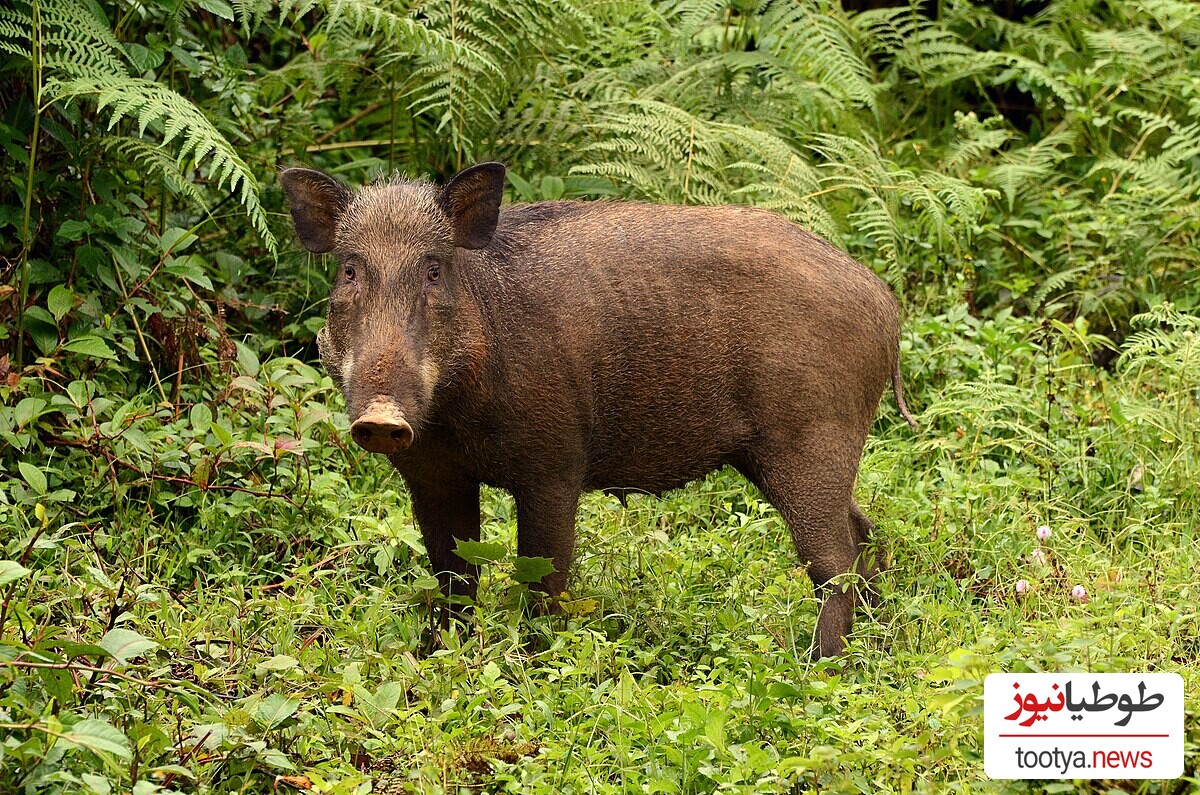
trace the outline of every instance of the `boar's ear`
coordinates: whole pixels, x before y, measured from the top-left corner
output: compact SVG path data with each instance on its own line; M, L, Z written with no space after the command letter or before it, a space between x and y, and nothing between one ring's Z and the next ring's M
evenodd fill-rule
M288 168L281 172L279 179L287 197L297 234L305 247L313 253L324 253L334 249L337 221L350 202L352 195L349 189L336 179L319 171L302 168Z
M505 166L500 163L490 162L475 165L459 173L443 189L439 197L439 203L449 216L453 226L455 246L468 249L478 249L488 245L497 225L506 172Z

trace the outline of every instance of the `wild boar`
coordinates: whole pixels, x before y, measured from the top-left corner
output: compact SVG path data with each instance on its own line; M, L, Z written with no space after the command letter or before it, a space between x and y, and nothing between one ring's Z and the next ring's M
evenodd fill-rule
M501 208L506 167L484 162L458 173L446 186L397 178L353 190L320 171L288 167L280 176L299 239L310 252L333 254L338 264L319 347L324 365L345 396L353 440L366 450L387 455L410 489L413 512L444 590L474 596L478 571L454 553L456 539L478 540L480 532L480 484L508 489L516 500L519 555L550 557L556 569L539 584L551 597L563 591L574 553L577 502L585 489L662 493L730 464L754 483L781 514L822 601L814 642L815 656L839 655L851 626L857 592L831 586L832 577L855 570L869 583L877 569L861 552L874 527L851 497L863 446L889 379L900 411L911 424L898 376L898 307L887 285L851 257L776 214L743 206L660 206L638 203L550 201Z

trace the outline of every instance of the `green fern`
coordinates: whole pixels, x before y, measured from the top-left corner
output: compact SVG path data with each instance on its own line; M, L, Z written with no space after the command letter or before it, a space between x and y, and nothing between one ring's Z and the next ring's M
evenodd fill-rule
M68 76L88 74L127 74L124 51L97 5L70 0L19 0L8 7L0 9L0 50L26 60L33 59L31 44L35 39L33 25L39 25L37 39L41 44L39 54L42 66L48 73Z
M270 252L275 253L277 244L268 226L265 213L260 202L257 182L252 172L231 144L193 103L156 81L116 75L95 75L64 80L52 79L47 87L48 94L56 100L68 100L87 97L94 100L99 111L110 110L108 129L113 130L122 119L129 115L137 120L139 135L144 135L149 127L161 128L162 145L166 146L179 139L177 161L197 163L207 160L216 185L235 194Z
M124 117L131 116L137 120L139 136L151 129L161 130L161 146L166 147L179 139L174 161L179 168L171 172L181 174L184 163L199 165L206 160L217 184L233 191L270 252L275 253L277 244L268 227L254 175L237 151L196 105L182 95L154 80L129 75L124 49L95 5L78 0L34 0L0 12L0 49L23 58L32 58L32 42L38 41L40 59L46 78L41 100L46 105L85 98L95 100L99 112L109 111L108 131L112 131ZM176 191L193 199L198 191L180 188L177 178L166 177ZM141 148L139 159L147 163L146 149ZM128 143L121 144L128 151L133 152Z
M98 145L106 152L138 165L149 173L157 175L172 192L186 199L192 204L207 211L208 203L202 192L180 167L177 159L169 154L164 148L143 138L125 137L106 137Z

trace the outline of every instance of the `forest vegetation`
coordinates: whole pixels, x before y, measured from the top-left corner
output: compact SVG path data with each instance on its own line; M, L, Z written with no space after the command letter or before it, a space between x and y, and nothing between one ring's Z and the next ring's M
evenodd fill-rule
M939 0L895 7L811 0L7 0L0 8L0 710L0 793L481 792L1134 792L1173 795L1197 790L1200 672L1200 5L1190 0ZM296 244L276 176L281 166L308 164L357 184L396 172L442 180L469 164L495 158L509 166L508 201L575 199L754 205L778 211L848 251L890 283L904 310L901 368L917 432L884 400L855 491L888 561L879 608L861 612L841 663L808 661L817 603L776 512L737 474L725 471L662 498L587 496L580 510L578 560L564 615L527 618L511 497L485 489L483 541L469 553L487 562L473 623L439 632L431 621L439 600L401 484L384 460L349 443L343 405L315 350L333 263ZM1189 694L1185 778L1175 781L1005 782L984 779L980 682L991 671L1179 671Z

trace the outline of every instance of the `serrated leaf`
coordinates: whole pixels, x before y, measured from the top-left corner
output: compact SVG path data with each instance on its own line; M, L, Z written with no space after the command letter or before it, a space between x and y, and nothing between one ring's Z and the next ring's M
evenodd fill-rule
M104 721L93 719L87 719L75 724L69 731L63 733L62 739L74 746L82 747L97 753L110 753L128 761L132 756L128 739L117 729Z
M47 297L47 307L57 322L59 321L69 312L73 306L75 298L74 293L67 287L60 284L52 288Z
M0 560L0 587L7 585L30 574L32 571L24 567L15 561L7 560Z
M299 707L299 701L279 694L272 694L259 704L254 714L254 719L264 730L270 730L280 725L291 717Z
M499 543L457 540L455 552L459 557L474 565L478 565L495 562L503 559L507 555L506 545Z
M47 480L45 474L37 467L27 462L21 461L18 464L18 468L23 478L34 491L41 495L45 495L47 490Z
M514 579L525 584L540 582L545 577L556 570L551 559L543 557L529 557L519 556L514 559Z
M208 290L213 290L213 285L205 271L203 258L194 255L189 255L185 257L173 259L162 268L165 272L180 276L195 284Z
M105 341L95 336L87 335L68 341L61 347L65 350L97 358L112 359L117 358Z
M151 49L137 43L123 43L123 47L128 58L138 71L143 72L158 68L163 62L166 54L160 49Z
M71 220L67 220L61 225L54 236L60 240L73 242L78 241L88 232L91 230L91 225L87 221Z
M157 643L142 636L135 631L123 628L114 628L105 634L98 645L110 653L117 662L124 662L159 647Z

